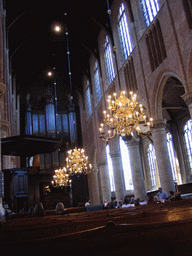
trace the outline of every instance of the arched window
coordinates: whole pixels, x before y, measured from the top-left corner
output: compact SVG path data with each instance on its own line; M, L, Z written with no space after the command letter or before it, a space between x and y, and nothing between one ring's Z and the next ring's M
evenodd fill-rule
M114 65L113 64L112 51L111 46L109 42L109 38L106 34L105 47L105 59L107 71L109 84L110 83L111 83L115 77Z
M127 19L125 11L125 8L123 3L121 3L121 5L119 9L119 31L121 43L124 55L125 60L126 60L132 51L132 47L131 43L129 30L128 25Z
M87 81L86 94L86 101L87 115L87 119L92 113L91 100L91 96L89 84L89 81Z
M99 70L98 61L95 61L94 72L94 81L95 87L96 99L96 103L98 103L101 99L101 94L102 96L101 91L100 78L99 74Z
M159 10L159 5L158 0L141 0L141 4L143 9L144 16L146 21L147 26L149 26L152 21L153 21Z
M121 136L120 139L120 146L122 162L124 175L125 185L125 189L128 190L133 190L133 185L131 169L129 155L129 153L126 145Z
M33 161L34 157L30 157L29 160L29 166L32 167L33 165Z
M150 144L148 148L148 158L150 173L151 178L151 182L152 186L156 186L157 184L156 169L156 159L155 152L154 148L152 144Z
M113 168L112 161L110 156L110 152L109 145L106 146L107 159L109 174L111 188L111 192L115 191L115 186L114 179Z
M176 165L176 161L173 144L172 135L171 133L167 133L167 143L169 154L171 165L173 177L174 181L178 181L177 170Z
M184 127L184 136L186 145L188 160L188 165L190 169L191 174L192 172L192 119L191 119L189 120L188 120Z

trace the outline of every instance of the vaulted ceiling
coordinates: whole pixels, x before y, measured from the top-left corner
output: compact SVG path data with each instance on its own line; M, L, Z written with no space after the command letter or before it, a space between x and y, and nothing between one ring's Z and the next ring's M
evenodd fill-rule
M89 74L89 59L91 52L98 54L97 38L102 26L110 30L109 25L109 17L107 13L107 4L111 5L113 1L101 0L94 1L86 0L58 0L52 1L40 0L21 0L17 1L13 0L5 0L4 3L6 11L6 17L9 51L11 68L16 79L17 85L17 91L25 94L29 93L35 97L41 102L44 89L49 82L46 76L46 72L51 69L55 68L57 84L57 88L60 101L65 101L67 92L69 88L69 62L67 52L67 38L64 32L68 31L68 43L70 54L70 60L71 78L73 89L77 88L82 91L82 79L83 74ZM59 23L63 25L63 30L61 34L54 34L52 27L55 23Z
M91 0L57 0L53 1L39 0L4 0L4 7L6 11L7 34L11 69L16 79L17 88L17 92L21 94L21 104L25 104L25 97L29 92L35 108L39 109L43 108L45 97L45 89L47 85L54 82L47 77L47 71L54 68L56 85L57 90L58 104L62 105L68 104L68 99L70 83L69 74L69 63L70 65L72 87L75 95L77 90L82 93L82 76L85 74L89 76L89 60L91 53L98 55L98 48L97 39L102 26L110 32L110 23L109 16L107 12L108 4L110 8L114 0L99 0L95 1ZM163 111L170 119L174 119L187 111L186 106L183 100L180 96L184 94L184 87L177 81L170 79L165 86L162 105ZM56 34L53 30L54 24L61 24L63 28L62 33ZM68 60L67 49L67 40L71 57ZM65 32L68 31L68 41Z

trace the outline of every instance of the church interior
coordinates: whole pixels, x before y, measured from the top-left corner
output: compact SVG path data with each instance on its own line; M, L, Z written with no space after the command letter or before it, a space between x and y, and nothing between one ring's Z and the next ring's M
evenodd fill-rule
M146 251L150 255L178 255L182 246L184 255L191 255L192 240L192 119L192 0L128 0L64 1L0 0L0 148L0 205L5 214L0 213L1 246L10 254L17 250L21 254L27 250L44 254L65 252L71 255L137 255ZM29 216L30 210L35 208L39 203L43 205L44 217ZM65 214L59 215L56 208L61 201L65 209Z

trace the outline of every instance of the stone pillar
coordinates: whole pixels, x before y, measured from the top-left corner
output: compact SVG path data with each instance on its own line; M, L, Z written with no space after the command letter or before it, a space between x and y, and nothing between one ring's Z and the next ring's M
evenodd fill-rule
M108 167L107 162L102 162L104 163L99 164L100 175L101 181L102 195L103 201L106 200L108 202L112 201L111 200L111 191L109 175Z
M112 160L114 176L115 190L116 198L117 202L124 199L125 195L125 187L123 173L122 162L120 150L119 140L119 136L115 136L110 142L109 144L110 146L110 155Z
M2 199L4 195L4 181L2 169L2 162L1 155L2 157L1 150L1 142L0 144L0 204L2 204ZM0 141L1 139L2 126L1 123L1 116L2 106L3 96L5 92L6 88L6 85L0 82Z
M172 190L173 192L174 190L174 183L173 178L171 165L169 155L167 143L166 129L166 120L155 120L153 123L152 137L154 146L158 169L159 174L160 182L162 189L168 193Z
M190 91L188 92L183 95L182 96L183 99L188 107L190 114L191 120L192 118L192 91Z
M141 157L140 153L139 144L139 138L137 139L129 137L129 140L124 139L129 151L130 160L130 164L132 173L132 177L134 189L134 195L135 199L138 198L140 198L140 200L144 200L146 196L146 192L144 183L144 179L142 169Z
M88 175L88 184L90 184L89 187L90 194L91 198L90 197L91 201L92 206L93 205L100 204L99 188L98 179L98 171L96 170L92 170L91 174Z

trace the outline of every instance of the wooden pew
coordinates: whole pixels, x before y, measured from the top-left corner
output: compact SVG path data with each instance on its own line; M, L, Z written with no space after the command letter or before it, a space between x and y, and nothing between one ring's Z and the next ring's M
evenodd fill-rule
M146 205L133 208L103 210L94 212L89 212L73 213L66 215L56 215L41 217L26 218L14 219L6 223L1 227L0 238L0 247L8 247L11 243L16 246L17 244L23 246L34 241L38 241L42 240L44 242L52 239L56 239L65 235L68 237L71 234L77 234L78 232L82 232L86 230L91 230L102 226L103 227L107 225L107 223L113 223L117 226L123 224L126 226L139 227L147 227L151 225L156 228L161 222L164 226L164 223L187 223L191 227L192 215L192 200L181 201L165 204L159 204L155 206L150 206Z
M18 242L13 242L9 244L0 244L4 251L10 255L16 252L20 255L26 255L26 252L35 255L79 255L139 255L147 254L148 256L176 255L191 255L192 245L192 220L181 220L179 221L175 221L155 223L124 224L116 225L112 222L110 222L105 226L83 231L67 234L54 236L47 238L40 237L36 239L27 240Z

